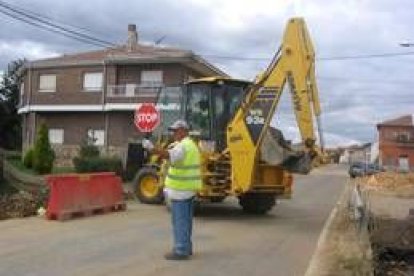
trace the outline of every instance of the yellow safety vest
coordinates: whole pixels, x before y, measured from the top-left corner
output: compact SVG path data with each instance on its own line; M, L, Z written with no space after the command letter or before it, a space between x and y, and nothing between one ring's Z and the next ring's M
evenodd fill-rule
M165 186L172 189L177 190L186 190L195 191L201 189L202 185L199 149L195 143L190 137L186 137L179 143L184 147L185 153L184 159L180 161L170 165L166 178L165 182Z

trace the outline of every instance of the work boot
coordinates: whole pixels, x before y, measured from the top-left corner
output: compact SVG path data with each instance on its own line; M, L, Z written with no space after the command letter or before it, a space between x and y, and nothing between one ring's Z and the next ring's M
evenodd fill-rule
M180 260L188 260L189 258L189 256L187 255L178 254L174 252L170 252L164 255L164 256L166 260L175 260L179 261Z

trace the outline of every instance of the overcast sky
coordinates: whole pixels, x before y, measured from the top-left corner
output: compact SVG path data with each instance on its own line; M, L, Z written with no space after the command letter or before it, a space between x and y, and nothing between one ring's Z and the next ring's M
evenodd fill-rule
M192 50L205 58L234 77L251 79L267 66L279 43L287 20L291 16L301 16L305 18L314 43L318 60L316 64L317 78L323 110L322 121L327 145L347 144L357 142L370 142L376 139L375 123L414 112L413 80L414 69L414 49L399 47L400 42L414 42L414 2L409 0L334 0L328 1L248 0L125 0L121 1L75 0L67 1L59 0L6 0L11 4L70 24L89 29L94 36L116 43L125 43L127 23L135 23L138 28L140 42L151 43L163 37L162 44ZM0 13L0 70L6 68L7 63L17 58L37 59L65 53L97 49L98 47L83 43L34 27ZM288 138L296 138L297 128L291 111L289 99L286 93L274 123L281 127ZM412 55L358 59L325 59L342 57L410 52ZM224 59L223 56L262 58L264 60L248 60Z

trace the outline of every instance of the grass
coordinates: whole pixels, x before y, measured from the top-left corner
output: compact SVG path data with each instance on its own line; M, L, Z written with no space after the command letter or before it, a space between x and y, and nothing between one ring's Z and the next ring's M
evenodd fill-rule
M72 167L53 167L52 174L58 174L71 173L75 173L75 169Z
M8 160L11 164L21 172L33 175L38 175L38 173L33 170L26 167L25 167L20 158L9 157ZM55 174L74 173L75 171L76 170L72 167L56 167L54 166L52 170L51 174Z
M37 175L37 173L32 169L27 168L25 167L20 159L20 158L11 157L7 158L7 159L11 165L12 165L20 171L25 173L33 175Z
M11 194L12 194L18 191L15 188L8 184L6 180L4 179L0 180L0 195Z

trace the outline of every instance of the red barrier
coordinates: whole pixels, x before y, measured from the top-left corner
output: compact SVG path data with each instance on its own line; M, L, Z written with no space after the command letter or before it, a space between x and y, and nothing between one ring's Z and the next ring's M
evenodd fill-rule
M120 178L113 173L94 173L92 174L80 174L52 175L45 177L50 188L50 192L46 216L49 219L65 220L77 215L89 215L100 212L105 212L123 210L127 209L123 199L123 190Z

